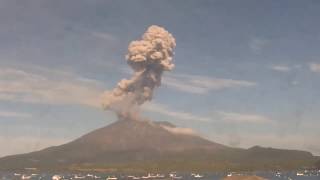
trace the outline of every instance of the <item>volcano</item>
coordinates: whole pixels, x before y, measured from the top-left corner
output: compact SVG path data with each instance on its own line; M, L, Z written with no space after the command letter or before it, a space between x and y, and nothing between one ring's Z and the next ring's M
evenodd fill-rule
M142 170L150 170L150 168L156 170L212 170L235 167L255 168L268 167L274 167L278 168L284 166L287 168L309 165L314 162L315 158L311 153L301 151L285 150L281 150L269 148L255 147L248 149L233 148L217 143L208 140L192 132L184 131L167 122L160 122L129 120L119 120L107 126L91 132L69 143L58 146L51 147L38 151L25 154L9 156L0 159L0 169L5 170L32 168L52 170L54 169L93 170Z

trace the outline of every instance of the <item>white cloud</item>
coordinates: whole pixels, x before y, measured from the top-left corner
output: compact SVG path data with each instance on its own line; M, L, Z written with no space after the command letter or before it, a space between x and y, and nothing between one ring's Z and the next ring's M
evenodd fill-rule
M198 94L205 94L213 90L220 90L230 88L251 87L256 85L256 83L255 82L240 80L226 79L210 77L195 75L180 74L177 74L173 75L168 75L164 77L162 83L167 86L176 90L178 90L184 92Z
M283 72L288 72L292 69L288 66L282 65L275 65L270 68L276 71Z
M114 41L116 40L115 36L112 35L112 34L104 32L93 32L90 34L94 37L108 41Z
M309 66L310 71L314 72L318 72L316 73L320 72L320 64L316 63L310 63Z
M0 157L1 157L9 155L17 154L30 152L56 145L60 145L67 142L68 141L67 139L43 137L20 136L15 137L7 136L0 136L0 143L1 145L5 145L5 148L0 148Z
M210 136L212 140L225 144L229 143L229 145L233 146L232 142L236 141L237 142L234 146L244 148L249 148L257 145L265 147L270 147L274 148L287 149L304 150L312 152L316 155L320 155L320 146L313 143L318 140L318 136L310 135L297 135L283 136L279 136L275 134L269 133L271 134L253 134L249 132L239 132L235 134L233 133L224 133L220 134L213 132Z
M163 78L161 83L165 86L183 92L197 94L206 94L213 90L220 90L230 88L251 87L256 86L256 83L254 82L242 80L227 79L221 78L210 77L197 75L183 74L175 74L169 73L171 74L164 74ZM125 74L132 74L133 72L132 70L126 67L122 68L120 68L120 71Z
M300 64L296 64L294 65L274 65L270 67L272 70L280 72L288 72L301 69L302 66Z
M102 84L97 81L81 77L71 73L42 69L39 71L35 72L12 68L0 68L0 100L7 101L50 104L78 104L96 107L99 107L100 95L103 91Z
M252 38L249 42L249 47L253 52L257 54L261 53L262 49L267 45L268 41L268 40L261 38L256 37Z
M16 112L10 111L0 111L0 117L7 118L28 118L32 117L32 115L27 113Z
M205 87L200 87L195 85L195 84L188 82L186 84L186 81L182 81L176 78L169 77L165 77L161 83L167 86L176 90L189 93L200 94L205 94L209 92L210 90L209 88Z
M173 127L165 126L161 126L164 128L168 131L175 134L183 134L187 135L200 136L200 135L193 130L194 129L188 128Z
M193 115L193 114L186 112L175 111L166 106L161 104L151 103L147 103L142 106L142 108L145 110L162 114L176 119L186 120L199 121L207 122L211 120L209 117Z
M214 116L218 118L222 121L226 122L239 123L269 123L273 121L267 117L261 115L255 114L249 114L241 113L229 112L219 111L215 111L213 114Z
M252 123L256 124L263 123L273 123L272 119L262 115L250 113L239 113L231 112L219 111L215 111L209 116L205 116L195 115L188 112L181 111L177 111L164 105L156 103L150 103L150 102L143 105L142 108L150 112L154 112L162 114L171 117L175 119L186 120L205 122L209 122L236 123Z

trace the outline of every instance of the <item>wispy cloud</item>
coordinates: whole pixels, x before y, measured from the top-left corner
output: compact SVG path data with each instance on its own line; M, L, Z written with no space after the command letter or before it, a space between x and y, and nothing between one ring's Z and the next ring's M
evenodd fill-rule
M250 49L255 53L257 54L261 53L262 49L267 45L268 41L268 40L262 38L256 37L254 37L250 39L249 44L248 44Z
M271 66L271 69L276 71L283 72L287 72L291 71L291 67L283 65L273 65L275 66Z
M208 116L204 116L192 114L188 112L182 111L178 111L168 107L162 104L154 103L147 103L142 106L144 110L146 110L150 112L154 112L162 114L170 117L174 119L187 120L202 122L210 122L231 123L251 123L255 124L264 123L269 123L273 122L272 119L262 115L251 113L241 113L231 112L219 111L215 111Z
M94 37L105 40L110 41L114 41L116 40L115 36L112 35L112 34L104 32L93 32L90 34Z
M27 113L16 112L10 111L0 111L0 117L7 118L28 118L32 117L32 115Z
M199 121L207 122L211 120L212 119L208 117L195 115L187 112L180 111L176 111L164 105L156 103L147 103L142 106L144 110L145 110L162 114L176 119L186 120Z
M265 147L269 147L285 149L297 149L311 151L316 155L320 155L320 146L314 142L318 140L318 135L298 135L294 134L289 136L280 136L273 133L257 133L253 134L252 132L239 132L234 135L234 132L218 133L213 132L210 135L211 139L218 142L227 143L232 146L240 147L245 148L249 148L257 145ZM233 144L234 141L237 144Z
M310 63L309 66L310 71L319 73L320 71L320 64L318 63Z
M267 117L257 114L253 114L239 113L231 112L219 111L215 111L213 114L213 116L218 118L219 119L224 122L241 123L269 123L273 121Z
M182 134L191 135L199 136L199 134L192 129L190 128L184 128L176 127L162 126L164 128L168 131L172 133L178 134Z
M202 76L196 75L180 74L177 74L173 75L169 75L165 76L162 82L165 85L176 90L189 93L201 94L205 94L213 90L220 90L230 88L251 87L256 85L256 83L254 82L241 80L227 79L211 77Z
M279 64L281 65L274 65L270 66L270 70L271 69L275 71L282 72L286 73L287 72L293 71L301 69L302 66L300 64L290 65L285 65L281 64L283 65Z
M257 85L257 83L255 82L242 80L238 80L221 78L211 77L198 75L184 74L175 74L169 73L171 74L165 74L162 80L163 85L176 90L179 91L188 93L199 94L206 94L213 90L219 90L231 88L252 87ZM120 68L120 71L125 74L133 74L132 70L126 67L122 68Z
M38 150L55 145L60 145L70 140L68 139L54 138L46 137L42 137L22 136L17 136L13 137L9 136L0 136L0 143L1 145L5 145L5 148L0 148L0 156L3 156L17 154L35 151Z
M32 103L57 104L78 104L96 107L99 107L99 96L103 91L102 85L97 81L81 77L71 73L41 69L41 72L35 72L12 68L0 68L0 100L5 101L10 101Z

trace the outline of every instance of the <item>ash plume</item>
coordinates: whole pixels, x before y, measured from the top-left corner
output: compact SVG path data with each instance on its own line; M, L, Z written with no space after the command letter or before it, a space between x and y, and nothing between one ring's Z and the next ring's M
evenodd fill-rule
M161 77L164 71L170 71L174 68L173 59L173 50L176 45L174 37L167 31L163 28L152 24L143 35L141 40L133 41L130 44L128 48L128 53L126 56L127 63L134 71L133 76L129 79L122 79L115 88L111 91L104 93L102 106L106 110L112 110L118 115L119 119L139 119L138 114L138 107L145 102L152 99L155 88L161 85Z

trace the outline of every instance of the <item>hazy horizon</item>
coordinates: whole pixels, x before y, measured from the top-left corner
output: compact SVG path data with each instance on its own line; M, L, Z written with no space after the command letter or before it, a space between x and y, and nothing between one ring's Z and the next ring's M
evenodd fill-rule
M154 25L162 26L174 36L177 44L174 57L175 70L164 73L161 86L155 90L153 100L143 105L141 111L144 116L155 121L168 121L180 127L190 128L212 141L234 147L248 148L257 145L276 148L305 150L320 156L319 130L320 104L320 53L316 47L320 47L320 1L258 1L250 0L238 1L208 0L200 1L184 0L168 1L139 0L125 1L73 0L65 1L36 0L24 1L0 0L0 145L0 157L14 154L34 151L50 146L66 143L93 130L109 124L117 120L115 113L102 110L100 97L105 90L112 90L120 79L131 77L132 72L125 60L129 43L134 40L139 39L149 26Z

